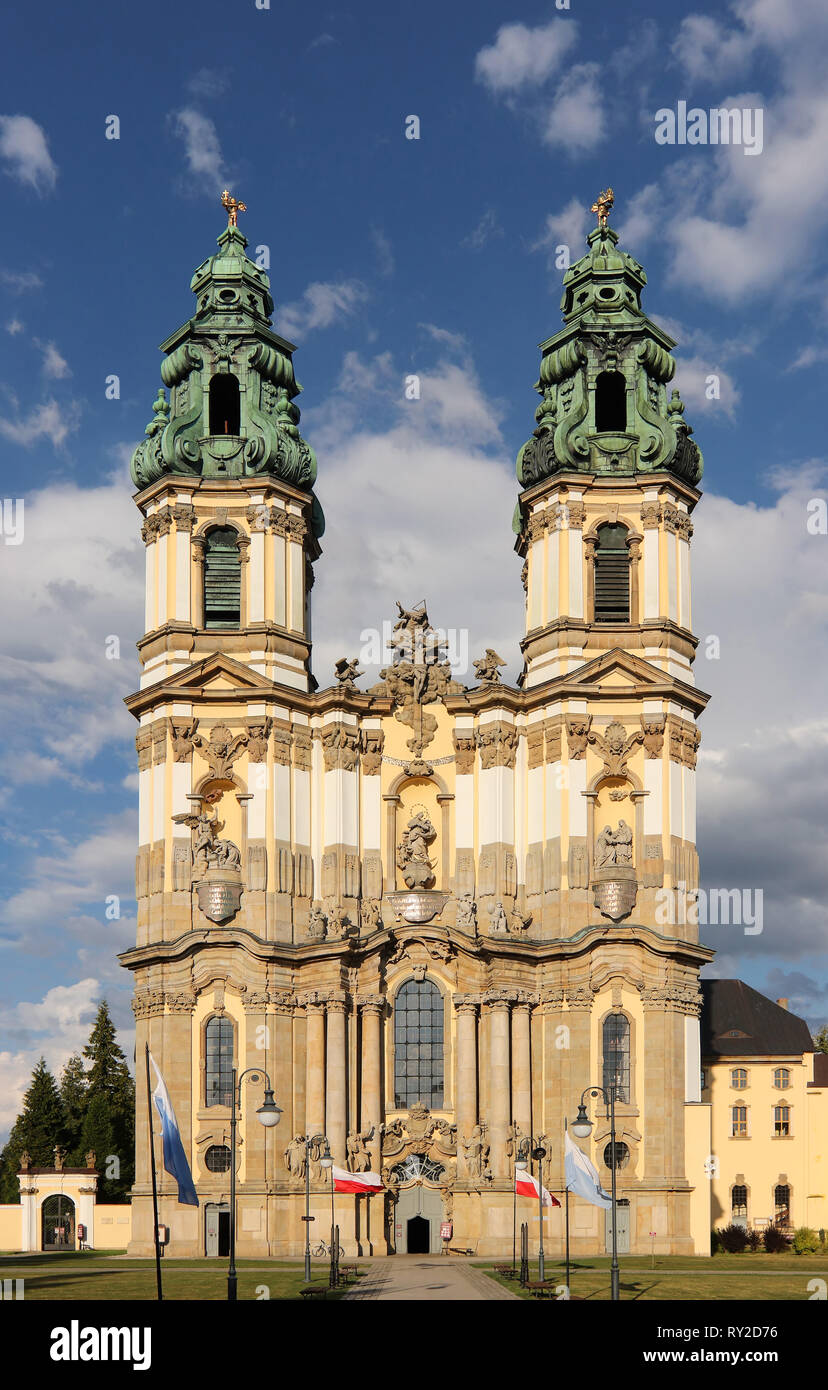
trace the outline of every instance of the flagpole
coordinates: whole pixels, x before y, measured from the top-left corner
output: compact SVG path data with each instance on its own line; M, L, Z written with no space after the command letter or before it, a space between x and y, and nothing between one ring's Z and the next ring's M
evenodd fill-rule
M156 1267L157 1301L163 1301L162 1279L161 1272L161 1253L159 1235L158 1204L154 1146L150 1074L150 1060L148 1043L145 1043L145 1053L148 1117L152 1180L153 1220Z
M566 1269L565 1280L568 1291L570 1286L570 1240L569 1217L569 1189L568 1184L565 1187L565 1257ZM568 1131L568 1121L565 1116L564 1126L565 1130L565 1136ZM566 1168L564 1163L564 1174L566 1183Z

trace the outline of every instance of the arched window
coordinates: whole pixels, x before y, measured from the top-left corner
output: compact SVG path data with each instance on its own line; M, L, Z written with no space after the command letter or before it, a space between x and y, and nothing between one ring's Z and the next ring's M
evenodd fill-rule
M786 1105L779 1105L774 1107L774 1135L777 1137L788 1137L790 1134L790 1107Z
M747 1189L746 1185L738 1184L733 1186L731 1194L731 1212L733 1217L743 1218L747 1219Z
M777 1184L774 1189L774 1221L780 1225L788 1225L790 1221L790 1187L786 1184Z
M739 1090L747 1088L747 1071L743 1068L733 1068L730 1073L731 1079L731 1088Z
M240 435L240 395L238 378L229 373L218 373L211 379L209 390L209 435Z
M597 534L598 541L595 553L594 612L594 622L630 622L630 563L627 543L627 528L620 524L607 523L598 527Z
M774 1069L773 1080L773 1084L776 1089L787 1089L790 1085L790 1069L782 1067Z
M237 534L233 528L226 527L212 529L207 535L204 562L204 629L235 628L240 627L241 585L241 565Z
M231 1020L224 1017L213 1017L207 1023L205 1032L206 1056L205 1081L205 1106L219 1105L230 1107L232 1103L234 1056L234 1028Z
M442 994L432 982L411 980L403 984L396 996L394 1007L394 1050L395 1108L409 1108L418 1101L430 1108L441 1108L444 1103L444 1008Z
M610 1014L605 1020L603 1026L603 1085L606 1091L615 1086L615 1102L629 1103L630 1085L630 1021L622 1014Z
M596 432L603 433L607 432L614 433L626 431L627 422L626 383L623 374L615 371L604 371L597 376L595 388L595 424Z

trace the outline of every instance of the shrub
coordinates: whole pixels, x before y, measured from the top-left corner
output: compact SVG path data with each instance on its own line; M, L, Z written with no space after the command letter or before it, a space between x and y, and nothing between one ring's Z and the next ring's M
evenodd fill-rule
M715 1234L723 1250L729 1253L742 1253L748 1243L748 1233L743 1226L731 1224L717 1230Z
M751 1252L755 1252L759 1250L763 1247L762 1234L759 1230L750 1230L747 1235L747 1244L748 1248Z
M763 1232L763 1237L765 1249L768 1253L781 1253L789 1251L790 1247L790 1239L778 1226L770 1226Z
M820 1240L816 1231L805 1226L795 1229L793 1236L793 1249L798 1255L816 1253L820 1247Z

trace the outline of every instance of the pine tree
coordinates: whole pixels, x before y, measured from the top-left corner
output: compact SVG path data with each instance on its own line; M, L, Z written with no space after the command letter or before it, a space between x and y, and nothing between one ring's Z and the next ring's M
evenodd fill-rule
M824 1025L813 1037L813 1041L815 1050L824 1053L828 1053L828 1025Z
M90 1037L83 1054L90 1064L87 1073L86 1111L76 1152L83 1163L87 1150L94 1150L99 1174L98 1201L124 1201L128 1199L134 1176L134 1084L123 1052L117 1042L116 1033L106 1001L101 1001Z
M14 1203L19 1201L19 1185L17 1176L22 1152L27 1150L33 1167L53 1167L55 1146L65 1148L69 1137L66 1115L62 1099L54 1078L42 1056L33 1073L29 1087L24 1097L23 1108L12 1129L9 1139L0 1156L0 1203Z
M61 1075L60 1092L66 1114L67 1126L69 1133L69 1145L72 1152L72 1164L78 1164L83 1160L77 1154L84 1117L87 1107L87 1079L81 1056L75 1052L68 1060Z

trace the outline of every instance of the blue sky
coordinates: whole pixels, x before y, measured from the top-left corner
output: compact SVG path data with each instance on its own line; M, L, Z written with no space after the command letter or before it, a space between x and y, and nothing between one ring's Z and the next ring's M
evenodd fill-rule
M729 7L571 2L571 6L425 5L397 12L374 4L313 14L208 4L46 7L6 16L7 67L0 113L0 171L6 212L0 256L0 443L3 497L25 499L24 543L0 545L4 605L0 697L5 783L0 799L5 904L0 909L0 1131L42 1049L55 1067L87 1034L95 1000L106 992L121 1027L130 1028L129 981L114 958L133 938L131 890L135 834L134 728L120 701L138 684L134 645L141 626L143 547L124 463L143 432L158 385L159 343L192 313L189 279L224 225L217 194L226 184L249 205L241 223L252 247L269 246L276 328L296 342L304 431L319 453L319 493L330 523L314 592L317 678L327 685L332 661L403 600L428 597L433 622L469 629L474 650L493 643L517 671L523 599L509 525L516 492L513 457L533 426L539 342L560 326L558 245L580 255L593 197L609 183L617 193L613 222L649 274L645 309L678 338L679 384L707 464L693 547L696 632L720 637L721 657L697 662L697 681L710 692L699 778L699 842L707 884L765 891L763 934L710 928L719 974L739 975L819 1023L826 1019L826 885L828 537L806 531L807 502L826 493L822 436L825 361L828 96L824 88L828 18L818 0L745 0ZM763 149L655 143L655 112L691 106L762 109ZM404 376L421 375L421 401L404 401ZM121 920L105 920L108 894L121 897ZM120 377L120 400L104 398L108 375ZM420 139L405 139L408 116L420 117ZM121 640L119 661L104 654L109 635ZM119 117L120 139L104 138L110 115ZM709 376L719 379L718 400L704 395Z

